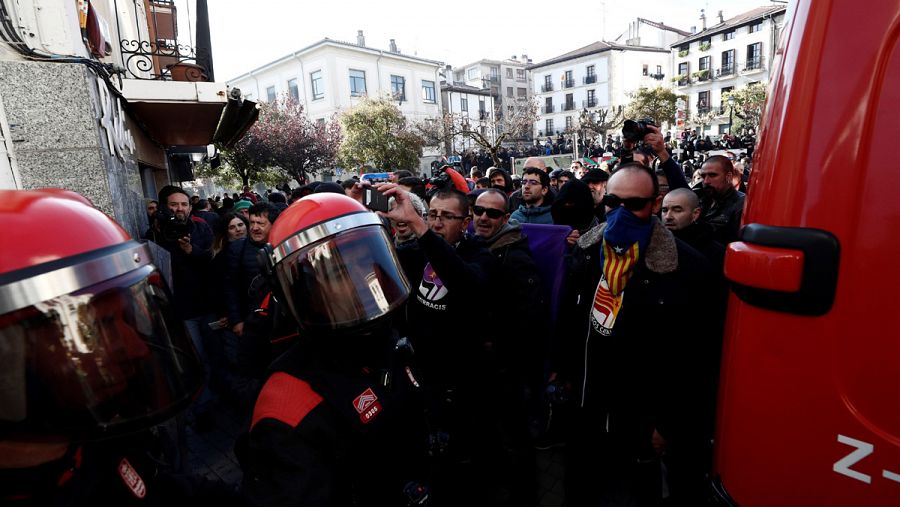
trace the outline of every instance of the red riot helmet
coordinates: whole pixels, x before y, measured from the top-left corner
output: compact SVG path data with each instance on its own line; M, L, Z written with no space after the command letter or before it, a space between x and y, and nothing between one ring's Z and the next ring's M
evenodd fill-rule
M183 409L202 386L202 368L182 323L174 318L170 294L151 257L148 247L131 239L119 225L73 192L54 190L22 191L0 189L0 220L7 232L0 236L0 401L0 440L17 439L19 435L62 435L77 441L103 437L153 426Z
M308 330L341 330L354 329L379 319L403 304L409 293L409 284L401 269L384 224L378 216L350 197L334 193L320 193L307 196L297 201L279 215L270 232L270 245L267 249L267 259L278 291L301 327Z

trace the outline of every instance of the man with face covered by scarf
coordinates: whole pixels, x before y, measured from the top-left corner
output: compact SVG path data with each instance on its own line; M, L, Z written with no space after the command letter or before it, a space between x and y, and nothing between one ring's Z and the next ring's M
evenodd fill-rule
M699 505L708 455L710 395L710 356L712 327L683 317L711 296L711 268L700 254L674 237L655 217L661 204L656 177L645 165L627 162L611 176L603 200L608 221L590 229L578 239L573 255L573 265L562 304L553 378L570 387L574 413L567 449L566 492L568 505L615 505L654 506L667 497L671 505Z

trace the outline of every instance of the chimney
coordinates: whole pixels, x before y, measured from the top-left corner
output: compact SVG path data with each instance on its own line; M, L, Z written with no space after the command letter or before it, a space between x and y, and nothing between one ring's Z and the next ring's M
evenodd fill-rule
M701 31L705 31L707 28L706 24L706 20L705 9L701 9L701 16L700 14L701 26L702 26Z
M357 39L357 45L361 47L365 47L365 39L363 34L363 30L358 30Z
M720 10L718 12L719 24L724 23L724 19L723 12L724 11Z
M399 54L399 50L397 48L396 44L395 39L390 39L389 50L392 54L393 53Z
M695 26L691 26L690 29L690 33L693 34L697 33L697 27Z

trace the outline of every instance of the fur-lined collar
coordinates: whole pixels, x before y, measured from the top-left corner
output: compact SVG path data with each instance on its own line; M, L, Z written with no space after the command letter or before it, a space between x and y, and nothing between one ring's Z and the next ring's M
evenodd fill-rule
M678 266L678 256L676 243L673 234L655 217L651 218L653 226L646 254L642 255L644 263L651 271L662 274L675 271ZM600 242L603 238L603 233L607 225L605 222L591 229L579 237L577 244L580 248L585 249Z

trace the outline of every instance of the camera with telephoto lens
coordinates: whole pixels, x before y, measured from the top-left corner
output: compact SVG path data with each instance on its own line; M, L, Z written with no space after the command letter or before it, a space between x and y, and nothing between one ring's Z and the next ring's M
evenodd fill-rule
M190 234L190 223L186 220L179 220L172 211L162 206L157 212L156 217L158 225L163 237L167 241L174 242Z
M430 199L431 196L440 191L454 186L452 179L446 170L449 166L445 165L439 169L437 174L425 181L426 185L431 185L431 188L427 191L426 196Z
M652 132L646 126L657 126L652 119L644 118L645 119L633 120L625 120L622 130L623 138L636 143L642 141L645 135Z

